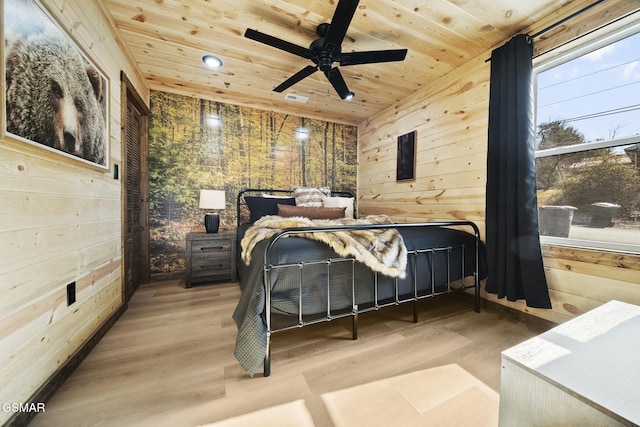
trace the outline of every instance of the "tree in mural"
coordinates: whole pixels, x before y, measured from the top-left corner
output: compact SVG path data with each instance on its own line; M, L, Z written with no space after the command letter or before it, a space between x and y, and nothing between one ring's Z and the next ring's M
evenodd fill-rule
M297 185L316 186L329 186L335 190L356 192L357 131L355 127L211 101L152 91L151 96L150 149L150 209L152 274L184 270L184 237L190 231L205 231L202 222L204 214L198 207L199 189L225 189L227 196L227 209L221 213L222 225L228 227L235 225L235 195L244 188L273 188L290 189ZM306 129L306 138L301 140L299 130Z

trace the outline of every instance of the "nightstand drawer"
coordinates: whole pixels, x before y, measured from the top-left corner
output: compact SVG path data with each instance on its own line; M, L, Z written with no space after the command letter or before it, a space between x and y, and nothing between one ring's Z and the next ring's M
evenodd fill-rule
M212 258L205 258L193 259L191 269L192 267L192 277L194 278L208 276L219 276L222 278L231 278L231 261L230 255L225 258L220 257Z
M191 246L192 256L196 257L202 254L209 254L213 252L226 252L230 253L231 249L231 242L228 240L197 240L192 242Z

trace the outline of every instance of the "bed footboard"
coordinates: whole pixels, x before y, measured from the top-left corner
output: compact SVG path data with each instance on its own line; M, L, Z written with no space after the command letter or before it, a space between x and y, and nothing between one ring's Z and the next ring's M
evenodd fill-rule
M478 227L471 221L454 221L450 222L399 224L383 224L292 228L279 231L271 237L264 252L265 316L267 344L264 366L264 376L270 376L271 352L271 333L349 316L352 316L352 338L357 340L357 326L358 314L389 306L413 302L413 322L418 323L417 300L448 293L454 290L474 289L474 311L480 312L480 255L481 243ZM423 247L407 248L407 279L391 278L372 271L369 276L363 275L358 262L352 257L335 257L284 263L273 263L272 251L277 242L286 237L295 237L296 234L396 228L399 232L443 227L470 228L473 238L464 243L440 244L433 247ZM274 316L282 316L281 301L282 295L274 295L272 288L275 280L282 280L285 275L288 286L287 312L285 316L290 322L285 324L274 324ZM313 286L321 290L310 296L308 290L309 279L314 281Z

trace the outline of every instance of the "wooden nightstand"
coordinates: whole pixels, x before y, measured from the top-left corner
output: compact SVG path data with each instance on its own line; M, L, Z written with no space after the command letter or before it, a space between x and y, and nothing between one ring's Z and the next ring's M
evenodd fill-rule
M228 280L232 282L237 281L236 274L236 232L221 232L219 233L189 233L186 237L186 247L187 251L186 262L186 274L185 287L189 288L195 283Z

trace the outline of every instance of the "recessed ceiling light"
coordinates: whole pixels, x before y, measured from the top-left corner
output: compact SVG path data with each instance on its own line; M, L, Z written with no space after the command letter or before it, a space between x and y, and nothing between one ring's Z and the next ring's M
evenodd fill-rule
M211 55L204 55L202 59L205 64L211 68L218 68L222 66L223 64L222 60L215 56Z

